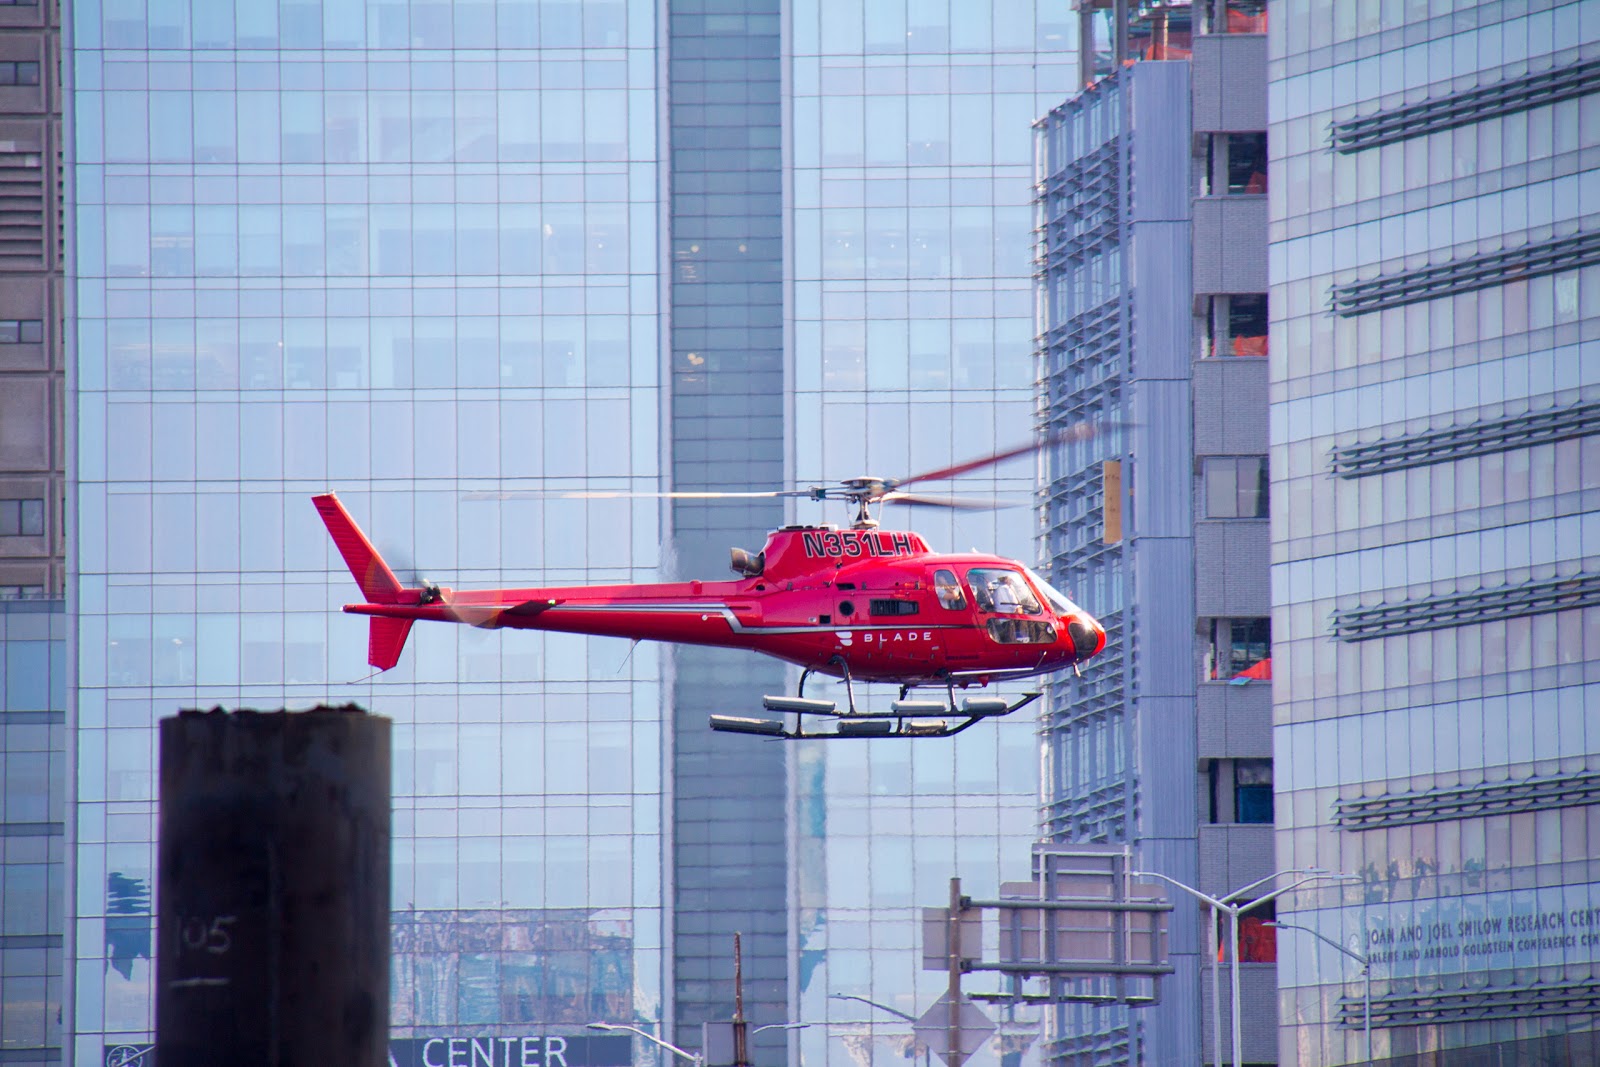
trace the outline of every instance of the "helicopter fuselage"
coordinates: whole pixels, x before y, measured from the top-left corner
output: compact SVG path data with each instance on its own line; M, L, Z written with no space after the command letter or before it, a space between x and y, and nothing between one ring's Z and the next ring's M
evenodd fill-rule
M1098 622L1019 563L989 554L934 554L919 535L906 531L799 526L774 531L759 555L734 549L735 580L588 586L559 586L477 591L400 587L330 493L316 502L368 601L345 605L344 611L374 617L369 660L381 670L394 664L412 621L459 622L486 628L516 628L743 649L765 654L818 673L905 685L978 683L1050 672L1082 662L1104 649L1105 635Z

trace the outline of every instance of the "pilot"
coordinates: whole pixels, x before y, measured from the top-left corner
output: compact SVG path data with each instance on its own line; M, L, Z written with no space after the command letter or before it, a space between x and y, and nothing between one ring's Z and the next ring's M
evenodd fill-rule
M1009 614L1022 614L1022 609L1013 580L1010 576L1001 576L991 580L990 585L992 594L993 610L998 613Z

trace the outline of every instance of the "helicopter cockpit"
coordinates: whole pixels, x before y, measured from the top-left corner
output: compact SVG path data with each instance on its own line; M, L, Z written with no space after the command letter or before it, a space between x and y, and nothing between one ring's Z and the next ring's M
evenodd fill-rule
M1024 566L1022 570L1034 587L1045 597L1051 611L1065 623L1068 634L1079 656L1084 659L1095 655L1104 647L1105 635L1103 629L1085 611L1034 571Z
M992 639L1003 644L1047 644L1056 641L1056 630L1033 591L1019 573L1005 569L975 566L966 573L975 606L985 618L985 626Z

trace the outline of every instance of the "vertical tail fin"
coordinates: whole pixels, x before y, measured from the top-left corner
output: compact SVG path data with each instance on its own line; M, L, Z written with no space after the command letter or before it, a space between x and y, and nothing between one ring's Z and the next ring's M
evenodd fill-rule
M380 671L390 669L396 665L414 620L407 618L374 617L370 621L369 648L369 664Z
M333 493L314 496L313 501L333 540L366 600L373 604L418 603L418 591L405 589ZM381 671L396 665L414 620L409 618L373 617L370 621L369 644L369 664Z
M405 589L333 493L328 493L312 497L317 510L363 594L371 604L396 604L408 601Z

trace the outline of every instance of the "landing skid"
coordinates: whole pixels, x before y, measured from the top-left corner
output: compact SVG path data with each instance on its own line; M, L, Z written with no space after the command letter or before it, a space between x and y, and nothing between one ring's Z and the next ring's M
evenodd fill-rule
M910 687L902 686L900 699L892 701L888 712L859 711L856 707L848 667L843 668L847 705L842 711L836 702L804 698L804 684L811 671L803 672L795 697L764 696L763 709L783 715L781 719L724 715L710 715L710 727L715 731L749 734L790 740L817 739L903 737L942 737L954 735L985 719L1008 715L1040 698L1040 692L1027 692L1013 703L1001 698L967 698L957 705L953 682L946 681L948 701L905 699ZM806 725L814 716L835 721L834 729L806 731Z

